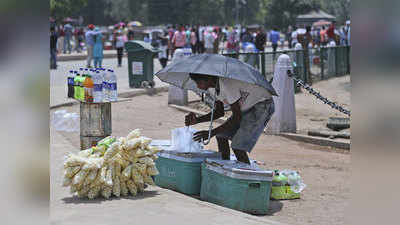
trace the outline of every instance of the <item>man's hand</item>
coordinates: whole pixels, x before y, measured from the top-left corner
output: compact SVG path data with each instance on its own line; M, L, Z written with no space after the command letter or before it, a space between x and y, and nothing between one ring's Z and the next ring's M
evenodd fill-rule
M197 118L195 114L195 113L192 112L190 113L189 114L185 116L185 125L187 126L194 125L198 123Z
M193 136L193 140L195 141L200 142L203 140L207 140L208 138L209 131L203 130L204 131L200 131L196 132ZM214 136L215 135L214 132L211 132L211 134L210 138Z

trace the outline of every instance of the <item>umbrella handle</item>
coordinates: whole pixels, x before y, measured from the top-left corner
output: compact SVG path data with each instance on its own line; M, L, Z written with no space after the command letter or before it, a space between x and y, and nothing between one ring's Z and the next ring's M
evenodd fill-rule
M212 126L214 115L215 103L216 97L216 93L215 91L214 95L212 107L211 112L211 118L210 123L208 136L208 140L204 141L204 139L202 139L203 146L204 145L208 145L210 142L211 134L213 126Z

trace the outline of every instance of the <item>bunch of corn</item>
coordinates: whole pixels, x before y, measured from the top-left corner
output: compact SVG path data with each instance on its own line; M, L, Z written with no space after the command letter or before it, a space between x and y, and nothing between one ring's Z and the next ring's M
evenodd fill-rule
M69 154L64 163L64 176L63 187L69 186L71 194L77 193L78 197L87 197L91 199L101 196L108 199L112 194L117 197L126 196L130 193L135 196L139 192L143 192L145 188L145 184L155 185L151 176L157 175L158 171L154 162L157 157L156 154L161 149L149 145L152 139L141 136L140 130L136 129L129 133L127 137L122 137L117 140L111 137L108 137L99 142L97 146L87 150L81 151L76 154Z

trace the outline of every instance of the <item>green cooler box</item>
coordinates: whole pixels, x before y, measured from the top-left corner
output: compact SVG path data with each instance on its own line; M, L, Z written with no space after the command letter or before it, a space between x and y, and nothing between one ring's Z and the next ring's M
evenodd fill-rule
M156 161L156 166L159 172L159 175L155 176L155 184L161 187L173 190L189 195L200 195L201 175L201 165L203 161L207 158L211 158L218 159L221 157L219 152L204 150L200 152L192 153L185 153L171 150L167 151L168 150L158 153L159 158Z
M252 214L261 215L267 214L269 204L273 171L268 171L262 170L257 167L235 161L219 160L207 159L202 165L202 179L200 199L226 207Z

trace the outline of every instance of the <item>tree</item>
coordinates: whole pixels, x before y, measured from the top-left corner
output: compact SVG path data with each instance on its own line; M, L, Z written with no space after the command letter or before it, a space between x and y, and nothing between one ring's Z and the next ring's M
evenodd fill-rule
M87 6L88 0L50 0L50 14L51 16L56 18L57 19L61 19L72 15L79 11L83 8Z
M349 0L325 0L327 1L323 1L322 6L327 12L336 16L337 17L337 21L339 24L343 24L345 21L350 19L350 7L351 1Z
M296 17L301 14L307 13L313 10L317 10L321 8L321 2L318 0L270 0L267 4L267 14L265 18L265 25L270 28L276 26L281 29L285 30L289 25L293 25L296 21Z

